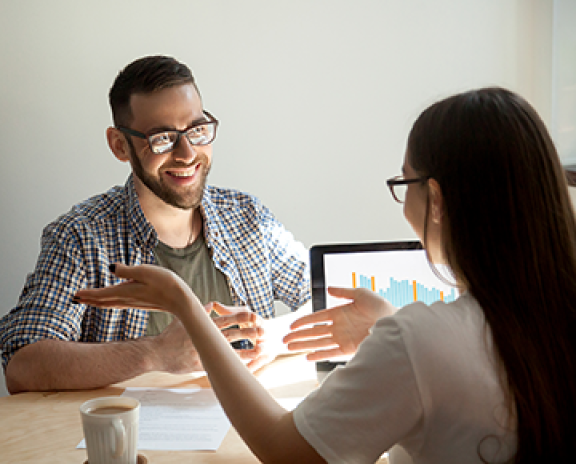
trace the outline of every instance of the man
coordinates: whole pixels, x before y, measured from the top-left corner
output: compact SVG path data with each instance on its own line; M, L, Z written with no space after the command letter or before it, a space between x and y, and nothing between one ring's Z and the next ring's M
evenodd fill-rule
M216 301L229 306L245 305L266 320L274 316L274 300L279 299L295 310L310 299L306 251L255 197L235 191L205 185L212 161L212 145L219 122L204 107L193 77L187 66L169 57L153 56L136 60L119 73L109 93L114 123L106 132L109 147L119 161L130 163L132 171L124 187L117 187L77 205L44 229L41 252L34 272L29 275L17 306L0 321L0 342L8 389L12 394L21 391L95 388L124 380L149 371L180 373L203 369L197 354L179 320L169 320L165 314L140 310L103 310L75 303L72 297L79 288L106 286L117 282L108 265L118 262L129 264L155 263L172 269L188 283L204 304ZM276 352L263 342L252 349L238 351L253 370L275 358ZM266 340L266 324L260 327L225 330L229 341L245 338ZM247 313L216 304L213 309L230 316L214 319L220 328L247 320Z

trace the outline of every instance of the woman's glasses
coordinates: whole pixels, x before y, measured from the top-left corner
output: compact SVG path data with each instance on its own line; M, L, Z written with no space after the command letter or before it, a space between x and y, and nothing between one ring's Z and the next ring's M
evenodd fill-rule
M387 180L386 182L394 199L399 203L404 203L405 201L408 184L427 181L431 176L426 176L410 179L405 179L404 176L400 175Z

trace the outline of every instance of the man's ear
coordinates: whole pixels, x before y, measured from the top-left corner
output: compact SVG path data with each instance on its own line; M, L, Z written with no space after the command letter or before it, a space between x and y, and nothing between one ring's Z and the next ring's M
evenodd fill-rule
M437 224L441 224L443 215L443 198L441 189L439 183L434 179L432 178L428 180L429 185L430 205L430 212L433 223Z
M123 133L117 129L113 127L109 127L106 132L108 144L111 150L117 159L123 162L130 162L130 148Z

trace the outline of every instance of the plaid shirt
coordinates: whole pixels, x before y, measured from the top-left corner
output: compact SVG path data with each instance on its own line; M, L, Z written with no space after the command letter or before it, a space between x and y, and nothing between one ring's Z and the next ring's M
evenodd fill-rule
M148 312L137 309L101 309L90 306L70 304L77 289L109 286L120 281L107 269L110 263L121 262L131 265L155 263L154 250L158 242L157 234L142 212L131 175L124 187L119 186L79 204L45 228L42 236L41 251L35 270L28 277L17 306L0 320L0 341L4 369L15 352L22 347L43 339L55 339L88 342L106 342L138 338L146 334ZM206 186L202 203L206 243L211 250L215 266L226 275L234 305L247 305L264 318L274 317L274 300L280 300L294 310L310 299L310 292L307 250L283 227L257 198L237 191Z

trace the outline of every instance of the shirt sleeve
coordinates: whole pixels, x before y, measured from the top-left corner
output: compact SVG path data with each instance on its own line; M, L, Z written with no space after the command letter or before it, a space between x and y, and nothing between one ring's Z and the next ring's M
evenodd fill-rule
M401 331L393 318L383 318L373 327L372 332L360 346L355 357L344 367L338 368L331 372L320 387L305 399L294 412L294 421L299 432L318 452L328 463L375 463L385 451L420 429L424 414L416 381L411 363L405 347Z
M295 240L294 236L273 215L267 208L263 207L262 214L266 237L269 244L271 264L271 274L274 290L274 298L283 302L294 311L310 300L309 260L308 252L302 243Z
M84 305L72 305L71 300L76 290L84 286L86 278L77 241L69 226L64 233L57 225L52 224L44 228L41 245L41 252L34 271L28 276L16 307L0 321L0 344L2 348L2 360L4 368L17 350L27 345L43 339L78 340L82 332L81 327Z

